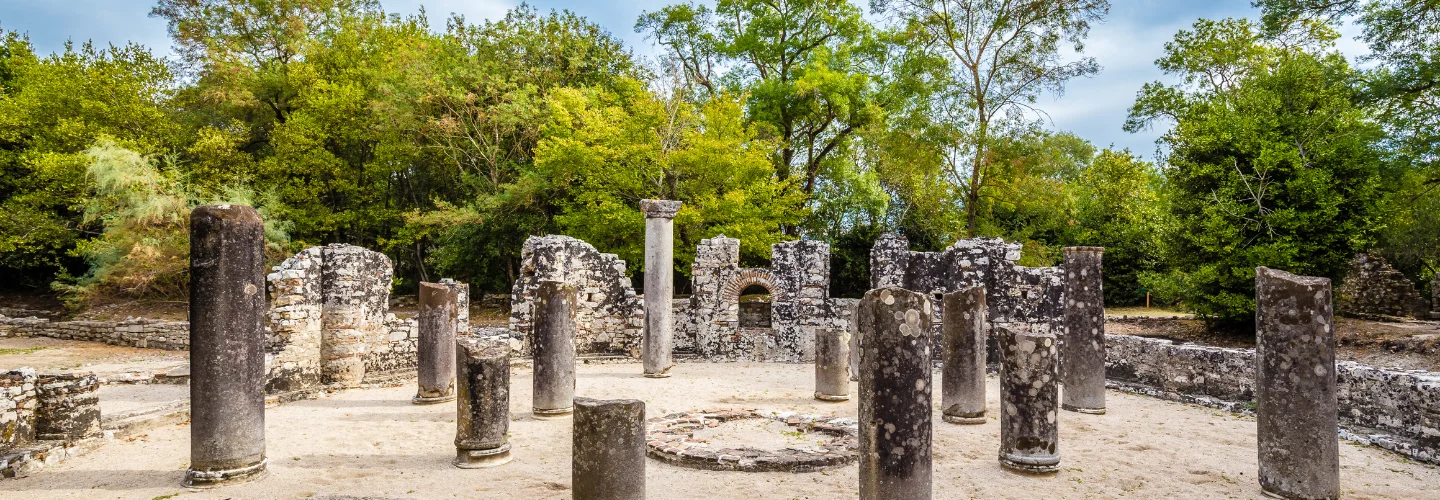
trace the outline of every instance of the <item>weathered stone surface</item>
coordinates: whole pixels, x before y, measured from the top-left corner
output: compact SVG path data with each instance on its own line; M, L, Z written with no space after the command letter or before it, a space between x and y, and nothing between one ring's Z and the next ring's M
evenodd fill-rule
M101 435L101 415L98 397L99 381L95 375L88 373L40 375L35 383L37 400L35 431L36 439L72 441Z
M321 340L322 376L325 383L349 387L362 383L369 368L373 367L380 371L388 367L383 365L375 366L374 361L384 359L378 356L373 360L368 358L373 346L386 344L390 336L387 326L389 294L394 271L388 258L381 253L350 245L333 244L322 248L322 335Z
M931 497L932 393L930 367L931 353L932 309L929 296L894 286L868 291L861 300L856 317L861 335L861 360L859 396L860 459L859 486L861 499L922 499Z
M1413 282L1402 273L1392 267L1383 257L1361 253L1353 257L1340 287L1336 291L1336 307L1341 314L1357 316L1377 315L1396 316L1421 316L1425 311L1425 304Z
M858 457L857 425L854 419L746 409L710 409L668 415L648 420L646 433L649 456L673 465L704 470L751 472L811 472L835 468L855 462ZM766 419L784 423L798 433L806 433L805 441L814 445L776 449L758 449L751 447L727 447L725 443L695 437L695 431L717 426L725 422L745 419Z
M1057 415L1059 409L1058 378L1059 353L1056 337L1047 324L1007 323L996 328L1002 358L1001 371L1001 443L999 459L1002 466L1028 473L1057 473L1060 461Z
M509 391L510 371L508 346L472 338L457 339L456 358L458 388L456 449L457 456L453 463L458 468L482 468L496 466L511 462L510 445L507 438L509 419Z
M271 299L269 314L270 335L267 340L271 360L268 370L266 388L267 394L276 394L302 390L322 384L321 367L321 347L323 306L322 287L323 247L311 247L302 250L273 268L272 273L267 276Z
M986 307L984 287L977 285L943 295L943 307L948 313L943 320L943 339L942 404L944 421L959 424L985 424L986 394L986 340L987 334Z
M456 376L456 331L459 297L456 289L442 284L422 282L419 287L417 328L419 337L417 356L418 372L418 391L412 402L419 404L432 404L454 400L456 396L455 384Z
M35 440L35 412L38 404L36 387L37 375L31 367L0 373L0 451L7 451Z
M1067 247L1063 249L1065 278L1064 337L1061 348L1063 391L1062 409L1081 413L1100 414L1105 413L1105 325L1102 271L1103 247Z
M575 500L643 500L645 496L645 462L646 450L645 405L643 401L630 399L612 400L599 400L581 397L574 400L572 464L572 495Z
M534 330L533 414L537 417L563 416L572 413L576 379L575 368L575 346L574 342L577 293L574 287L563 282L551 281L542 281L536 291Z
M252 478L265 470L264 397L266 339L264 329L265 299L263 221L253 208L240 205L201 206L192 211L190 225L190 310L192 321L190 335L190 359L191 457L184 484L193 487L210 487Z
M1257 387L1257 437L1259 452L1259 479L1263 491L1284 498L1324 499L1337 498L1340 494L1335 350L1330 283L1329 279L1301 276L1262 267L1256 269Z
M673 367L672 356L674 341L674 320L672 306L674 257L673 218L681 207L681 202L668 200L641 200L641 208L646 217L644 293L645 317L645 335L643 345L643 369L646 377L657 378L670 377L669 370Z
M181 351L188 350L189 322L135 318L118 321L57 321L47 318L33 317L12 317L0 315L0 337L26 337L41 336L59 339L98 342L113 345Z
M534 312L534 291L542 280L561 281L574 285L580 295L576 315L576 351L581 354L612 354L639 357L645 313L641 300L636 294L626 273L626 263L613 254L603 254L587 243L565 236L528 237L522 248L520 272L512 289L510 329L525 336L521 341L521 353L531 352Z
M471 329L469 320L470 316L470 293L468 283L459 282L452 278L444 278L440 280L439 284L453 290L456 294L457 299L456 332L457 337L470 335Z
M821 328L817 330L815 367L816 387L814 398L825 401L846 401L850 399L849 391L850 373L850 334L845 328Z

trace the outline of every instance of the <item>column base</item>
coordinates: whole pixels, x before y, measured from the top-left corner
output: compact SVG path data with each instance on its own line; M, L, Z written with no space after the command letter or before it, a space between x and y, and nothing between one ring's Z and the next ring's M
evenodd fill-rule
M1062 409L1068 411L1085 414L1100 415L1104 415L1106 411L1105 407L1094 408L1080 407L1066 404L1062 404Z
M193 469L187 469L182 485L187 488L201 490L249 482L262 478L266 474L268 459L262 459L258 464L232 469L205 471Z
M852 398L848 395L833 395L823 394L819 392L814 393L814 398L821 401L838 402L847 401Z
M448 402L456 400L456 395L452 394L451 395L438 397L426 397L416 396L412 398L412 403L419 405L427 405Z
M573 406L559 409L548 409L532 408L532 416L537 419L546 420L561 419L571 417L573 414Z
M1001 453L999 457L1000 464L1006 468L1017 471L1030 474L1046 474L1059 472L1059 457L1047 457L1041 458L1020 456Z
M672 375L668 373L645 373L644 376L646 378L653 378L657 379L664 378L670 378Z
M982 411L980 414L973 416L964 416L958 415L942 414L942 421L953 424L972 425L985 424L987 420Z
M474 469L495 467L511 462L513 458L510 452L511 447L508 442L497 448L482 450L469 450L457 449L457 455L453 463L454 467L465 469Z

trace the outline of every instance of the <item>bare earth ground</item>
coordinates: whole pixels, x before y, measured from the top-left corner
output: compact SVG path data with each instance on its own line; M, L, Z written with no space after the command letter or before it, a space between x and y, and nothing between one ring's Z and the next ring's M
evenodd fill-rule
M124 374L143 373L147 377L156 373L164 373L172 369L188 364L188 352L115 346L96 342L64 340L42 337L2 337L0 341L0 369L13 369L26 366L31 367L42 373L49 373L75 370L91 372L103 378Z
M203 492L186 492L179 487L188 456L188 424L156 428L132 442L120 441L25 478L0 481L0 498L104 498L149 499L179 493L178 498L300 498L342 495L389 498L569 498L571 440L569 419L538 421L529 416L531 377L529 369L515 368L511 383L511 437L515 462L494 469L462 470L452 467L455 412L453 405L412 406L413 386L348 391L275 407L266 412L270 475L256 482ZM1111 392L1107 416L1061 413L1062 472L1039 477L1011 473L998 466L997 381L990 381L989 422L976 427L940 423L937 394L934 452L934 487L937 498L1258 498L1254 420L1214 410ZM813 364L699 364L678 365L673 379L642 379L639 364L580 365L578 395L604 398L637 397L647 401L649 416L712 407L743 407L855 416L856 402L825 403L812 400ZM696 471L649 461L646 486L654 498L854 498L858 471L854 465L825 472L794 474ZM1407 461L1389 452L1345 443L1341 447L1342 484L1347 498L1437 498L1440 469Z

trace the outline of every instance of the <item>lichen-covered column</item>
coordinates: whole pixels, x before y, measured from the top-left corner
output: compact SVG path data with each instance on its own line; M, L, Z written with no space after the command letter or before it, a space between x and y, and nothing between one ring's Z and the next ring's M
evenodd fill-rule
M456 398L455 384L456 374L456 332L458 316L458 290L444 284L423 282L419 286L417 327L418 331L417 357L418 377L418 391L412 402L416 404L432 404L451 401Z
M1261 267L1256 269L1256 398L1259 481L1264 492L1281 498L1308 499L1334 499L1340 495L1338 452L1337 401L1331 282L1325 278L1301 276Z
M471 331L469 320L470 299L468 283L460 282L452 278L442 278L439 284L453 290L457 296L457 311L455 332L457 337L469 336Z
M1049 473L1058 471L1060 459L1058 444L1058 354L1055 334L1044 324L1011 323L996 326L1001 354L1001 443L999 458L1002 466L1029 473Z
M673 314L671 303L673 292L673 219L682 205L680 201L662 200L641 200L640 207L646 218L644 285L645 327L643 343L643 369L646 377L655 378L669 377L672 366L673 332Z
M36 382L37 404L35 412L35 438L42 440L61 440L70 441L102 435L100 406L98 400L99 379L92 373L73 374L40 375Z
M183 483L191 487L212 487L246 480L263 473L266 467L264 424L265 333L264 328L265 300L263 222L257 210L244 205L213 205L194 208L190 222L190 360L191 460Z
M816 385L815 398L824 401L849 401L850 363L850 335L846 329L836 328L817 328L816 332L815 369Z
M558 281L542 281L535 291L533 333L533 415L538 418L561 417L572 413L575 387L575 327L577 291L574 286Z
M943 339L944 345L942 379L942 419L946 422L958 424L985 424L986 394L986 340L987 330L985 290L983 286L971 286L959 291L943 294Z
M508 344L489 342L473 338L463 338L457 341L456 354L458 389L456 449L457 456L453 463L456 467L469 469L498 466L512 461L507 435L510 420L509 403L509 389L510 373Z
M859 392L859 423L860 435L859 496L862 500L883 499L926 499L931 497L932 457L931 453L932 435L931 341L932 311L929 299L923 294L896 287L869 290L862 299L857 313L858 327L861 337L861 362Z
M574 400L572 464L572 492L574 500L641 500L645 499L646 447L645 424L645 405L643 401L631 399L599 400L581 397Z
M1102 260L1104 249L1100 247L1067 247L1063 249L1065 280L1065 309L1064 313L1065 337L1061 353L1062 380L1064 385L1062 408L1069 411L1092 414L1105 414L1105 361L1106 357L1105 338L1104 300L1102 284Z

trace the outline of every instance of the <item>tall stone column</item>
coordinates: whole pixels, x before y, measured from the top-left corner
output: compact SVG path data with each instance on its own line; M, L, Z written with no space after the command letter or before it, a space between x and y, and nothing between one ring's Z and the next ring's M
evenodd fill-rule
M643 500L645 496L646 443L645 426L645 405L643 401L630 399L612 400L599 400L588 398L574 398L572 476L572 492L574 500Z
M652 378L667 378L672 365L673 335L673 312L671 306L673 291L673 219L682 205L680 201L662 200L641 200L640 207L646 218L645 264L644 287L645 327L643 343L643 367L645 376Z
M1060 459L1058 444L1058 354L1055 336L1045 324L1012 323L996 326L1002 356L1001 375L1001 445L999 457L1002 466L1028 473L1049 473L1058 471Z
M455 383L456 375L456 334L458 315L458 291L446 284L422 282L419 287L417 328L418 332L417 357L418 379L418 392L411 401L416 404L435 404L456 399Z
M944 344L942 380L942 419L946 422L958 424L985 424L986 394L986 338L987 332L985 288L981 286L972 286L959 291L943 294L943 340Z
M1336 380L1331 283L1325 278L1301 276L1262 267L1256 269L1256 386L1259 481L1264 492L1281 498L1306 499L1334 499L1340 495Z
M815 369L816 385L815 398L824 401L849 401L850 363L850 336L847 330L838 328L817 328L816 333L816 350Z
M1069 411L1092 414L1105 414L1105 362L1106 358L1104 304L1102 269L1103 247L1067 247L1063 250L1065 279L1065 339L1061 353L1062 382L1064 386L1062 408Z
M861 343L859 422L860 435L859 496L862 500L895 499L927 499L931 497L932 458L931 451L932 438L931 333L933 313L929 299L923 294L896 287L872 289L862 298L857 314Z
M265 353L264 316L266 312L263 225L259 212L249 206L227 205L200 206L192 211L190 223L190 358L191 460L183 483L190 487L212 487L252 479L265 471L264 399Z
M558 417L572 413L576 379L575 370L575 320L577 308L577 291L575 287L560 281L541 281L535 292L533 334L533 415L538 418Z
M507 436L510 419L509 404L509 383L510 379L509 346L502 343L482 341L474 338L463 338L458 341L456 350L457 378L459 382L457 412L457 433L455 441L457 456L453 463L456 467L469 469L499 466L512 460Z

